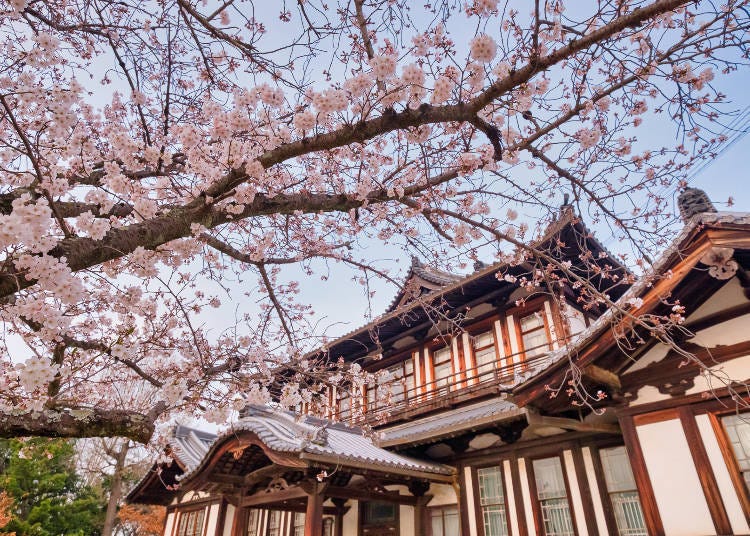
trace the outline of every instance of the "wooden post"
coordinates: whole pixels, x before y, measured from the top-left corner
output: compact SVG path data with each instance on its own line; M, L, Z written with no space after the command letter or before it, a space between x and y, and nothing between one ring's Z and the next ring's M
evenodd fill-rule
M301 486L303 490L307 493L307 504L305 520L304 536L322 536L323 505L324 499L323 492L327 486L316 481L308 481Z
M412 481L409 485L409 491L418 499L414 507L414 536L427 536L425 517L425 506L431 497L424 497L425 493L429 490L430 484L429 482L421 481Z
M343 521L345 510L345 505L348 499L338 498L333 498L332 501L336 509L335 521L334 528L334 536L344 536L343 529Z

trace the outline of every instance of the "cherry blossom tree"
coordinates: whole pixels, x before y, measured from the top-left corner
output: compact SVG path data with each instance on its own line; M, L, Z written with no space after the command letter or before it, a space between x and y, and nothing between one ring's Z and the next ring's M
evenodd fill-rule
M367 286L372 277L398 283L367 247L372 244L407 248L445 267L468 262L482 245L499 260L532 259L566 273L566 267L533 246L533 238L555 215L565 192L576 211L622 240L625 262L645 269L666 238L673 195L696 164L719 150L734 115L726 80L747 64L748 1L625 0L573 1L346 0L285 2L157 0L10 0L1 6L0 147L0 312L4 335L0 374L0 435L122 436L146 443L158 422L178 410L219 422L247 400L264 400L275 387L288 405L305 397L303 385L327 381L332 367L308 360L305 354L326 341L313 319L314 305L298 299L300 284L282 275L291 265L312 276L324 261L344 265ZM208 312L245 300L258 304L257 311L228 316L225 332L211 333L201 321ZM584 277L568 273L587 301L609 303ZM312 380L275 386L272 371L281 367Z

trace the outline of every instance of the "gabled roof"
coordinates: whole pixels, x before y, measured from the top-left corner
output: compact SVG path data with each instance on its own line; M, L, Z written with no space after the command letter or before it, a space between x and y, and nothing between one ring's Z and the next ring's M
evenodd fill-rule
M380 350L390 341L397 339L406 331L419 325L434 323L423 304L440 302L447 307L456 309L486 297L497 300L506 299L519 286L504 279L497 274L523 275L532 268L529 264L512 265L502 262L480 267L474 272L462 277L440 272L413 262L410 271L420 277L440 282L439 288L410 301L399 303L399 294L386 312L371 322L340 337L328 344L325 349L313 353L327 351L332 361L342 358L348 361L363 357L369 353ZM590 280L613 299L619 298L629 286L623 281L630 273L626 267L596 239L580 218L574 214L570 206L564 205L556 219L547 228L540 239L535 241L534 245L560 260L570 262L573 270ZM617 276L617 281L592 275L588 263L593 263L603 271ZM585 262L580 258L583 251L590 252Z
M601 355L618 344L612 333L612 323L617 321L617 311L630 309L635 316L651 312L658 301L638 307L632 307L633 300L642 298L650 293L654 292L656 277L666 273L673 265L686 257L686 250L699 234L708 228L743 228L745 232L750 232L750 212L708 212L695 215L689 220L668 248L663 251L646 274L641 277L621 296L615 302L615 307L611 307L585 330L574 337L565 345L550 354L530 370L526 380L515 387L513 391L515 398L525 404L529 402L529 392L532 386L538 387L542 382L549 382L554 373L568 367L569 356L575 356L577 366L584 366L590 363L596 355ZM684 273L663 279L669 290L674 289L683 277L700 261L698 256ZM608 342L601 343L606 337Z
M449 482L457 470L447 465L414 459L380 448L361 429L330 421L257 405L249 405L243 412L243 416L219 436L184 426L177 426L169 443L172 455L177 463L158 464L127 494L126 501L159 504L168 504L178 487L193 485L212 470L214 465L224 465L240 458L236 455L252 444L259 446L266 455L261 463L275 463L285 468L284 464L291 460L290 470L297 471L307 467L326 467L357 472L373 472L432 481Z
M410 268L405 278L401 288L386 310L386 312L390 312L401 306L409 303L418 296L422 296L460 280L462 276L443 271L425 264L419 260L416 256L412 256Z
M267 449L274 452L294 455L301 460L313 460L320 463L329 463L334 466L360 468L364 467L379 468L384 471L409 472L421 473L425 476L449 476L455 473L455 469L445 465L422 461L397 454L378 447L359 428L349 427L344 424L307 416L300 416L292 412L274 409L258 405L250 405L243 412L243 417L225 432L217 437L204 453L200 462L179 479L183 482L189 480L204 468L212 453L227 440L235 437L238 432L250 432L256 435Z

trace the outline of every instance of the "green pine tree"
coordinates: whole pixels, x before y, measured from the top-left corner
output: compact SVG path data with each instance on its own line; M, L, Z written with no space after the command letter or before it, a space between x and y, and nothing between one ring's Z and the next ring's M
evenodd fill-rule
M100 532L104 515L103 505L98 495L90 487L83 485L75 471L74 446L70 440L34 438L25 440L0 440L0 490L4 490L14 499L13 518L4 530L22 536L97 536Z

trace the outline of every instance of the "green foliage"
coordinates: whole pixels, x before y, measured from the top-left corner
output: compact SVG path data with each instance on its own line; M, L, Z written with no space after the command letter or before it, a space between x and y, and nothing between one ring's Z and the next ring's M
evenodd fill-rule
M25 440L0 440L0 487L14 499L13 518L4 530L14 532L19 536L94 536L100 533L104 515L104 505L93 489L82 484L75 471L73 443L66 440L36 438Z

